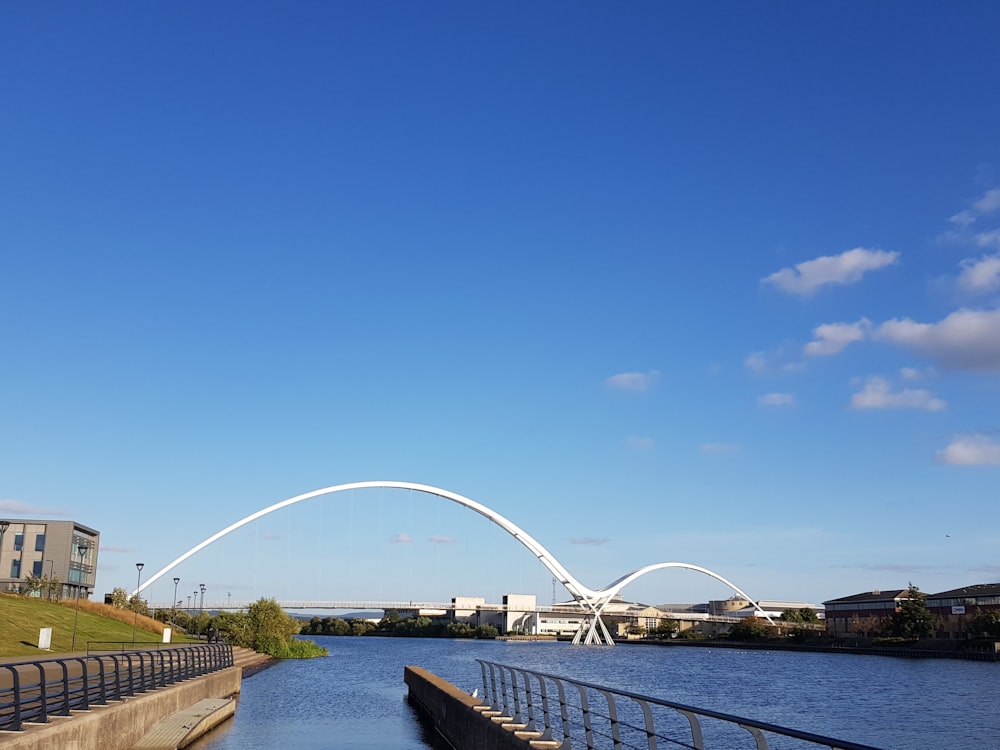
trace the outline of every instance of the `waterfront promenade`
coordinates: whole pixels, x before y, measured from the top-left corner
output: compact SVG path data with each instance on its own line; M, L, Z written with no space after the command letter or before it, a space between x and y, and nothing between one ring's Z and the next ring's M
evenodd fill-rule
M13 750L43 750L54 747L99 748L103 750L130 750L150 736L143 746L144 750L173 750L195 733L209 729L233 715L244 669L256 668L269 657L242 649L234 650L226 644L196 644L152 651L125 650L112 654L65 654L34 662L19 658L0 660L0 743ZM170 717L184 715L171 726Z

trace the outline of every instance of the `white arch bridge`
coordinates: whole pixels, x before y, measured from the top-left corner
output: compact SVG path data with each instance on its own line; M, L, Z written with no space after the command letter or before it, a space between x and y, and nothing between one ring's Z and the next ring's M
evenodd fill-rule
M241 527L263 516L296 503L321 496L354 490L375 488L411 490L446 499L476 512L498 525L530 551L541 563L567 590L576 604L586 615L574 637L573 644L601 645L615 643L600 616L608 604L622 589L642 576L657 570L672 568L681 568L701 573L721 582L760 609L758 602L734 584L718 574L706 568L683 562L664 562L647 565L623 576L601 589L593 589L582 584L536 539L504 516L488 507L459 494L428 485L398 481L368 481L336 485L295 496L264 508L237 521L214 534L189 550L155 573L132 593L139 594L172 569L214 542Z

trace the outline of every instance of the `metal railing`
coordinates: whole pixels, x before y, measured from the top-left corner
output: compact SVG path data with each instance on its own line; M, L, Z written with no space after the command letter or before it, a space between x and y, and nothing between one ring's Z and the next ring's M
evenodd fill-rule
M637 748L656 750L659 746L686 748L694 750L752 748L758 750L825 747L837 750L878 750L872 747L715 711L707 710L545 673L478 659L482 673L484 702L495 712L526 732L534 732L537 739L558 743L559 750L583 748L587 750Z
M72 711L87 711L92 706L103 705L233 666L232 646L222 643L148 650L131 650L124 653L95 654L0 664L0 730L21 731L26 723L46 723L54 716L69 716Z

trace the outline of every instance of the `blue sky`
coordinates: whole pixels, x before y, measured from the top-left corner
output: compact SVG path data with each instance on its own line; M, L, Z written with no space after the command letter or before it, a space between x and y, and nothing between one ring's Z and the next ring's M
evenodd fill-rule
M0 305L0 512L10 517L71 517L102 531L98 592L134 585L136 560L151 573L230 522L293 495L346 481L399 480L434 484L491 506L534 535L586 584L597 587L649 562L682 561L712 568L758 597L820 601L869 589L917 585L927 592L1000 579L1000 109L996 3L716 4L216 3L5 4L0 13ZM552 580L530 555L484 519L443 501L403 491L371 490L307 501L242 528L180 566L181 592L204 581L212 598L430 599L524 591L551 600ZM700 601L729 595L707 577L667 571L643 578L624 593L645 602ZM167 583L150 591L154 601L173 597Z

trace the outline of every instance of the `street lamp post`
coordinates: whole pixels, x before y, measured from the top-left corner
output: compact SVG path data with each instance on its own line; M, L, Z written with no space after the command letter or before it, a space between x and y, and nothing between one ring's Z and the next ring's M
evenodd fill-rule
M177 594L177 587L180 581L180 577L174 577L173 581L175 585L175 589L173 599L174 603L174 608L173 619L176 620L176 608L178 603L176 598Z
M76 651L76 640L79 609L80 590L82 586L78 585L76 588L76 602L72 643L71 651ZM83 577L83 560L88 547L87 543L79 542L77 549L80 559L80 573L82 579Z
M0 522L0 558L2 558L2 545L4 533L6 532L11 522L4 520Z
M227 608L231 608L231 592L227 592Z
M199 622L198 635L201 635L200 629L201 623L204 607L204 597L206 589L206 584L202 583L199 585L201 596L201 600L199 610Z
M49 573L47 589L48 596L48 600L51 601L52 596L53 582L53 574L54 560L49 558Z
M140 598L139 592L141 580L141 572L144 566L143 562L137 562L136 564L137 572L137 585L134 604L133 602L134 610L133 641L133 646L136 642L137 621Z
M187 606L186 608L189 612L190 614L191 608L191 597L189 594L187 597Z

